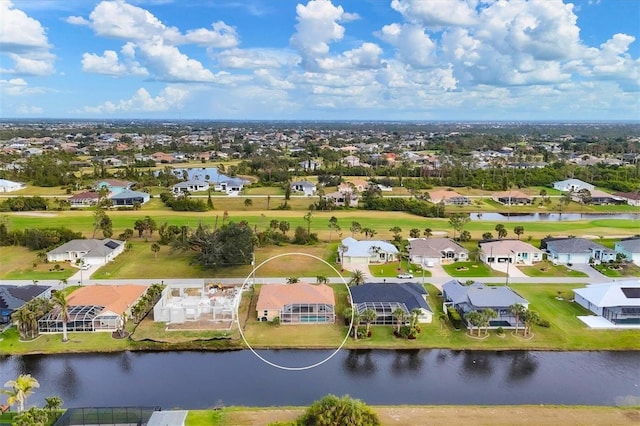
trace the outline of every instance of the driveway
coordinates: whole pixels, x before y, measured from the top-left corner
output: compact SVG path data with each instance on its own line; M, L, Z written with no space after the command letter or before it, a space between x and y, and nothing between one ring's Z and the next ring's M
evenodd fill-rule
M431 267L426 267L425 270L431 272L431 276L434 278L450 278L450 275L443 269L442 265L438 264L435 264Z
M514 263L510 264L506 263L492 263L491 268L497 271L505 273L509 272L508 273L509 277L513 277L520 278L526 277L528 276L518 269ZM507 270L508 267L508 271Z
M98 265L91 265L89 269L85 270L80 270L78 267L78 271L67 280L69 284L83 284L90 279L91 275L97 271L101 267ZM75 265L71 267L76 267Z
M574 264L569 268L567 265L567 268L585 273L587 274L589 278L601 279L605 279L609 278L607 277L596 270L589 265L587 264Z

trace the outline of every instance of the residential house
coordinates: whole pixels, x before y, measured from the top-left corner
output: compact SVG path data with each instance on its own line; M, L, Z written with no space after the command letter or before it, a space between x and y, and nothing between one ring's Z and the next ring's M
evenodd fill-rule
M433 312L427 301L427 293L422 285L415 283L382 284L378 283L368 283L361 285L352 287L350 291L352 302L360 315L367 309L371 309L375 311L377 315L376 320L371 324L380 325L393 325L397 323L396 319L393 315L394 311L399 308L402 309L407 317L415 309L420 310L419 318L419 322L428 323L432 322Z
M111 201L113 206L127 206L132 207L137 204L142 205L150 200L150 194L143 192L130 190L126 190L110 196L109 198Z
M6 325L11 323L11 314L26 303L35 298L50 298L51 294L51 287L39 285L0 285L0 326Z
M309 160L302 161L298 163L300 167L301 168L306 171L314 171L319 169L323 166L320 160L307 159Z
M471 204L471 200L467 197L460 194L455 191L451 190L433 190L431 191L427 191L429 195L430 201L435 204L442 203L446 205L456 205L463 206Z
M66 325L68 332L115 332L124 325L125 317L131 317L131 309L146 292L148 286L140 285L127 284L123 285L94 285L77 288L67 299L69 320ZM63 320L59 309L54 309L38 320L38 329L40 333L61 333L63 329Z
M4 179L0 179L0 193L4 193L16 191L21 190L26 188L26 184L18 182L16 182Z
M130 190L134 183L134 182L112 179L105 179L98 182L95 186L96 191L100 191L102 188L106 188L111 194L117 194L126 190Z
M450 306L454 308L460 315L464 319L465 314L472 311L482 311L488 309L493 310L499 315L490 321L489 328L516 328L515 317L509 307L516 304L522 305L527 310L529 306L529 302L509 287L505 286L491 286L478 282L468 285L464 285L457 280L452 280L443 284L442 289L445 313ZM522 325L522 321L520 318L518 326Z
M491 195L493 200L505 205L524 205L531 204L533 198L518 190L513 191L504 191L496 192Z
M316 185L308 181L305 180L301 181L297 181L291 182L290 186L292 191L297 192L302 192L306 196L313 196L317 189Z
M640 206L640 192L618 192L613 194L614 196L625 199L627 203L628 204L634 206Z
M124 242L111 239L98 240L100 239L76 239L68 242L46 253L48 262L70 262L75 263L80 259L82 263L92 265L104 265L114 259L124 251Z
M214 189L216 191L221 191L226 193L229 195L236 195L243 190L245 185L249 184L249 181L239 178L226 178L221 179L215 184Z
M590 184L578 179L565 179L567 180L557 181L553 183L553 188L565 192L577 192L582 189L586 189L590 191L594 191L594 185Z
M493 240L479 243L480 251L480 257L481 261L491 266L492 265L506 263L513 263L521 265L530 265L543 260L543 251L525 242L518 240Z
M191 283L180 283L168 284L163 290L160 298L153 309L153 322L163 322L173 324L182 324L186 322L203 320L226 323L231 327L231 323L237 319L238 308L242 295L240 286L209 285L205 287L204 281L199 284Z
M193 180L187 180L187 181L176 183L178 184L173 185L172 190L173 194L183 194L187 192L191 193L192 192L198 192L205 191L209 190L210 186L207 181Z
M69 203L72 208L81 208L93 206L97 204L99 200L99 194L94 191L86 191L79 193L75 194L68 199Z
M151 158L157 163L172 163L177 161L177 159L175 155L162 152L156 152L151 155Z
M348 155L341 160L342 164L348 167L356 167L361 166L361 161L359 157L352 155Z
M614 325L619 326L630 326L636 328L640 328L640 280L634 280L618 281L607 283L589 284L584 288L574 289L575 297L575 302L597 315L605 319Z
M295 284L266 284L261 287L256 307L257 318L262 321L270 321L277 317L282 324L304 324L335 323L335 297L332 288L324 284L317 284L297 283Z
M616 259L616 252L591 240L583 238L549 238L541 240L541 248L546 249L549 260L555 263L566 264L580 264L608 262Z
M343 266L346 265L354 266L361 265L365 267L371 263L384 263L398 260L399 253L397 248L389 242L377 240L367 240L359 241L351 237L343 239L338 249L338 260Z
M611 204L618 205L626 204L627 200L621 197L615 196L611 194L607 193L603 191L594 189L595 190L590 191L588 204L597 205L607 205ZM579 193L573 193L572 199L577 202L581 202L582 200Z
M420 264L429 267L436 265L460 261L468 261L468 250L449 238L417 238L415 239L409 239L408 252L411 263Z
M614 251L625 256L626 260L630 261L640 266L640 237L633 237L624 239L615 243L614 247Z
M345 192L336 191L324 195L325 200L331 200L335 206L357 206L359 199L359 195L353 191Z

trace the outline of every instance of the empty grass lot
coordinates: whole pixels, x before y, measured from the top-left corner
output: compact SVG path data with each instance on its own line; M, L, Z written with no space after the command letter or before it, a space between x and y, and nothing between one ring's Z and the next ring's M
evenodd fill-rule
M572 270L564 265L554 265L551 263L546 261L529 266L517 266L519 270L528 276L533 277L587 277L588 275L584 272Z
M493 270L483 263L479 262L455 262L450 264L442 265L444 270L451 276L460 278L469 277L496 277L505 276L506 274Z
M57 271L54 268L56 263L43 263L37 259L36 252L20 246L11 246L7 247L0 247L0 279L13 280L59 280L66 279L79 270L72 267L67 263L60 263L61 270Z

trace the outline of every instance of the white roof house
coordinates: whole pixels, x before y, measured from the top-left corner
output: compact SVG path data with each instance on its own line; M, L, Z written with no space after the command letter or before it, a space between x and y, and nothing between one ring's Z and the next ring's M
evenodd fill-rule
M26 188L26 184L3 179L0 179L0 193L12 192Z
M112 260L124 251L124 242L119 240L109 239L100 240L98 239L76 239L68 242L46 253L49 262L63 262L67 261L74 262L81 259L84 264L98 265L103 265Z
M584 288L574 289L576 303L577 303L599 316L618 326L636 326L640 327L640 280L627 280L600 284L589 284Z
M576 192L580 191L582 189L586 189L590 191L593 191L595 187L593 185L578 179L567 179L565 180L553 182L553 188L562 191L567 192L571 191Z
M397 248L392 244L388 242L379 240L367 240L359 241L351 237L343 239L338 249L340 258L343 265L348 264L360 264L367 265L370 263L382 263L396 260L399 253Z

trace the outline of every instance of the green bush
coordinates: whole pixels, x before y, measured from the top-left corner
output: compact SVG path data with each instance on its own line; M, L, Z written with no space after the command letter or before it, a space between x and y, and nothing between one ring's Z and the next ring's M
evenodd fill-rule
M348 396L340 397L333 395L327 395L320 400L313 403L305 412L302 416L298 418L296 424L300 426L332 426L336 425L345 426L375 426L382 425L377 415L373 410L360 400L354 399Z
M449 306L447 309L447 313L449 318L451 322L455 328L461 328L462 324L462 318L461 318L459 313L453 307Z
M548 320L544 319L539 319L536 324L539 326L546 328L548 328L550 327L550 323Z

